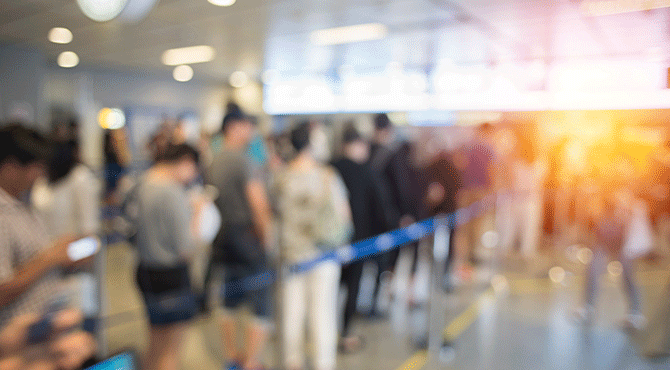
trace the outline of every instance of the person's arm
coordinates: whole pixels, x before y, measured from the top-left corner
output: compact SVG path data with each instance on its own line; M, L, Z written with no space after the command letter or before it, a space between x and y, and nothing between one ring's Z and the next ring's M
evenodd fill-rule
M265 248L270 248L271 227L272 223L270 203L264 186L260 180L252 179L246 184L246 194L249 204L255 228Z
M341 177L334 171L328 170L328 179L330 194L330 201L332 206L335 211L335 216L338 218L333 222L334 226L341 227L343 235L342 240L350 240L353 229L353 218L349 200L349 195L345 184Z
M376 185L372 174L369 170L367 181L367 190L369 205L372 210L373 219L371 221L373 226L371 231L376 235L383 233L389 230L389 219L383 197Z
M15 269L12 266L12 252L8 243L8 239L5 234L0 241L0 273L3 281L0 285L0 307L6 306L26 291L38 280L44 275L53 269L59 266L67 266L72 264L67 255L67 248L70 243L77 239L70 236L65 236L52 243L50 247L46 249L21 266Z
M392 187L400 212L400 219L399 224L394 227L405 227L416 221L416 210L420 197L413 187L412 181L407 177L415 175L411 168L412 165L406 148L401 148L396 152L391 160L389 169L392 180Z

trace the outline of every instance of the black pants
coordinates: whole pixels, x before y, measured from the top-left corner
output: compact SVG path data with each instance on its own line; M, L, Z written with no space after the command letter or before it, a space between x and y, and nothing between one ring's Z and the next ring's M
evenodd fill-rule
M357 298L359 293L360 283L363 271L364 261L359 261L343 266L341 276L341 285L344 285L347 289L347 294L343 322L343 327L342 336L345 337L349 335L350 328L352 319L356 312L357 302Z

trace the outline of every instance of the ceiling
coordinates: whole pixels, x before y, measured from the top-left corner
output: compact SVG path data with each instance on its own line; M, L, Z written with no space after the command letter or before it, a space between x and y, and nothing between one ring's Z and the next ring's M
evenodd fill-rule
M193 65L197 78L224 81L233 71L243 70L258 78L266 68L298 73L306 71L325 72L347 65L357 68L381 67L392 61L405 66L426 67L441 59L449 59L457 63L494 63L506 60L544 59L548 61L577 58L667 58L670 10L663 9L599 17L587 17L579 8L579 0L528 1L524 0L239 0L232 7L216 7L204 0L161 0L145 19L136 24L123 23L119 20L97 23L85 17L73 0L0 0L0 41L31 45L40 49L53 61L62 50L73 50L79 55L82 65L116 68L138 68L166 72L172 69L160 63L160 53L170 48L207 44L216 48L217 55L213 62ZM379 21L389 27L389 36L383 40L325 47L309 45L309 32L317 29ZM68 27L73 33L74 39L70 45L53 45L46 38L47 32L54 26Z

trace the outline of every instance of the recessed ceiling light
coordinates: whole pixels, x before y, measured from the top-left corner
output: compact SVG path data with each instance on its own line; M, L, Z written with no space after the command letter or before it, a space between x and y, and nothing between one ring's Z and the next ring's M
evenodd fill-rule
M240 88L245 86L249 81L249 78L245 72L241 71L237 71L233 73L232 73L229 79L229 81L230 85L236 88Z
M69 29L61 27L54 27L49 31L48 36L48 41L59 44L67 44L71 42L73 38L72 32Z
M231 6L236 3L236 0L207 0L212 4L218 6L222 6L226 7Z
M321 46L343 44L365 41L378 40L384 38L388 34L388 30L385 25L377 23L372 23L368 24L365 24L341 27L313 31L310 35L310 40L312 44Z
M165 51L162 55L161 59L163 64L170 66L201 63L208 62L214 59L215 55L215 50L211 46L205 45L201 45L197 46L171 49Z
M173 71L173 76L175 80L180 82L184 82L188 81L192 79L194 73L193 70L190 66L186 65L178 65Z
M127 4L128 0L76 0L79 7L86 16L94 21L103 22L111 20L115 18L123 11Z
M61 53L60 53L57 59L57 63L60 67L67 68L71 68L77 66L79 63L79 58L77 54L71 51L65 51Z

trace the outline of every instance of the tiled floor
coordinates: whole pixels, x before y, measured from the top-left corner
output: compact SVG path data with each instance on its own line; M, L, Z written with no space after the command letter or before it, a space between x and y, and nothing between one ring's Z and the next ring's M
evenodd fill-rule
M618 286L617 279L606 275L603 279L597 320L591 329L574 326L569 319L569 310L579 304L582 281L580 267L561 262L568 274L561 283L552 283L535 268L531 274L518 261L506 259L504 265L505 279L498 278L495 291L483 283L459 288L452 294L434 294L430 304L411 309L400 298L392 307L389 320L357 322L357 331L367 338L367 346L362 353L338 357L338 368L342 370L447 369L670 369L670 361L666 359L653 361L640 358L634 341L616 327L625 312L625 300ZM147 326L138 293L134 288L133 275L134 262L131 250L124 246L115 246L108 251L109 326L106 335L110 352L129 347L144 351ZM220 369L223 360L214 315L194 321L186 336L182 359L183 370L199 370ZM658 266L647 268L640 275L646 312L653 312L664 295L663 290L670 272ZM414 343L427 326L431 332L428 352L417 352ZM448 326L455 337L450 351L441 348L443 331ZM273 340L266 359L272 363L276 353ZM429 311L431 319L429 324L425 321Z

